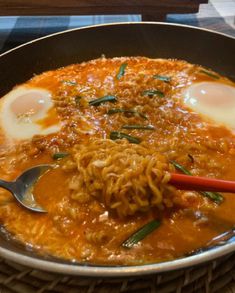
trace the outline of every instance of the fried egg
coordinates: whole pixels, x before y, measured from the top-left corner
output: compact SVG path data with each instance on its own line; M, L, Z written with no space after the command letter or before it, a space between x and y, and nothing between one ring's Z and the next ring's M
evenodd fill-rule
M19 140L30 139L35 135L46 135L57 132L61 129L61 123L54 107L51 91L41 88L26 86L18 86L11 91L0 100L0 123L6 137L8 137Z
M184 103L196 112L201 114L212 120L214 122L221 125L221 124L230 128L235 129L235 87L230 85L217 82L201 82L190 85L183 93L184 99Z

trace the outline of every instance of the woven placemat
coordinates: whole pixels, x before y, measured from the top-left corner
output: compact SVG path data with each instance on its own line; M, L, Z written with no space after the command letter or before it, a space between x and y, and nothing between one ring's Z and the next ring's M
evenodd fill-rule
M24 293L54 293L58 292L75 293L101 293L133 292L138 293L146 292L169 293L173 292L180 293L211 293L215 292L228 293L235 293L235 254L231 254L206 264L188 269L140 277L118 278L93 278L55 274L43 271L32 269L12 262L0 259L0 293L11 293L15 292Z

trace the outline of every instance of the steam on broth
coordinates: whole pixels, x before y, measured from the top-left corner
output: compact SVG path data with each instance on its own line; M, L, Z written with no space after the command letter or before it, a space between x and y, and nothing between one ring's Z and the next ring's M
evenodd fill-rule
M16 87L0 100L1 154L0 177L6 180L13 180L25 169L38 164L51 163L57 166L45 174L34 187L36 201L49 212L45 214L37 214L29 212L20 206L6 190L0 190L0 216L2 224L16 240L32 247L41 254L53 255L67 260L100 264L127 264L132 265L150 263L175 259L203 246L215 237L233 227L235 222L235 199L233 195L179 190L169 184L170 173L177 172L223 179L235 180L235 173L232 167L235 162L235 144L233 111L235 111L235 87L232 81L208 69L179 60L153 59L142 57L127 57L107 59L103 57L92 61L72 65L43 73Z

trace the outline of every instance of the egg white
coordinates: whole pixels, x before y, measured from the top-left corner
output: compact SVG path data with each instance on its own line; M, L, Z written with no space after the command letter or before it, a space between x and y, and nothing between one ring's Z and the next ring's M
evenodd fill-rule
M30 139L35 135L46 135L57 132L61 129L61 125L59 124L52 125L48 127L44 127L36 122L45 118L48 114L48 110L53 107L52 95L49 91L42 88L25 86L18 86L11 91L2 98L0 100L0 124L5 136L10 138L19 140ZM42 100L43 108L39 111L30 115L25 115L16 116L12 111L11 107L12 103L18 99L20 103L20 97L26 94L32 96L36 93L42 96ZM30 98L29 101L30 104Z

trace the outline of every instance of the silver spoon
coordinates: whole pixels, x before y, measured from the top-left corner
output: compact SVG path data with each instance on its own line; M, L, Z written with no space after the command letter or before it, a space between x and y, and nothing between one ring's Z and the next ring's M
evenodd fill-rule
M1 187L11 192L12 194L21 205L30 210L35 212L46 213L47 211L40 206L35 200L32 192L34 185L43 174L50 169L54 167L55 166L51 165L44 164L42 165L38 165L29 169L28 169L21 174L16 180L11 182L5 181L0 179L0 187Z

